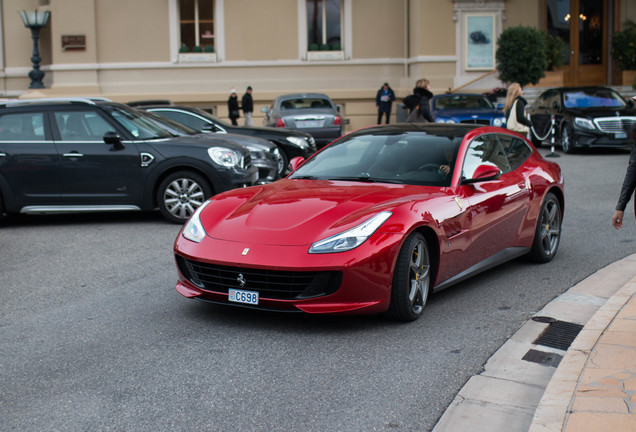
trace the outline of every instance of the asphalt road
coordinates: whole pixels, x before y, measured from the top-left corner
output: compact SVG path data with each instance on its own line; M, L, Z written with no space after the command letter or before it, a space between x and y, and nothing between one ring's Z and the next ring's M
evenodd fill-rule
M183 298L173 289L177 277L170 249L179 227L164 222L157 214L133 214L74 216L34 216L6 219L0 227L0 430L38 431L179 430L244 431L429 431L462 386L525 321L552 299L608 263L636 252L636 224L630 202L624 229L615 232L610 222L629 156L626 152L596 152L559 157L566 178L566 204L561 245L556 259L544 266L516 260L431 297L424 318L406 325L378 317L326 317L270 313L209 305Z

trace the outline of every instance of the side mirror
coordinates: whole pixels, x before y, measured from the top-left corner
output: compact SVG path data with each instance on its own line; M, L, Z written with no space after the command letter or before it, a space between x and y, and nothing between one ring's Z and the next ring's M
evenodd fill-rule
M208 123L206 124L205 124L201 127L201 131L205 133L217 133L222 132L222 130L214 124Z
M261 111L261 112L266 114L268 112L268 108L266 107L262 107L260 111Z
M554 100L552 108L558 112L562 112L562 110L558 102Z
M479 165L475 170L471 179L463 179L462 184L469 184L484 181L496 180L500 177L501 171L497 167L489 165Z
M504 104L500 103L498 104L497 104L496 108L498 109L496 110L502 111L504 107Z
M290 160L289 166L292 172L298 169L305 161L306 160L302 157L295 157Z
M119 150L125 148L124 144L122 142L121 138L116 132L112 131L109 131L104 134L103 139L106 144L112 145L114 149Z
M633 108L635 105L634 100L630 98L627 103L628 107Z

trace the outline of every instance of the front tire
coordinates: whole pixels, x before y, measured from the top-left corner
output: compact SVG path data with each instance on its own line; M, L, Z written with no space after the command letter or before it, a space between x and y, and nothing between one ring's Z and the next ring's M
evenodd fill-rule
M545 198L539 214L533 244L530 254L530 258L535 262L544 263L551 261L557 252L560 241L562 214L560 202L553 193L548 193Z
M429 293L431 279L430 258L426 240L422 234L415 232L408 237L399 253L395 268L391 293L391 299L389 308L387 312L390 317L402 321L415 321L422 315Z
M574 141L574 135L570 127L567 123L563 123L561 130L561 146L563 151L568 154L574 153L575 146Z
M157 193L157 201L159 209L163 217L169 221L174 223L183 224L196 210L201 205L212 196L212 189L208 183L203 177L196 173L188 171L180 171L172 174L165 178L159 186Z

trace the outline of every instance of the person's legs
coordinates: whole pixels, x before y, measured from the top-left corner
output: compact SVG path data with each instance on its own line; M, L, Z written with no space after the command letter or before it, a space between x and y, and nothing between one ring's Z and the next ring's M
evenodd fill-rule
M253 126L252 113L250 112L246 112L244 113L245 121L245 126Z
M390 122L390 118L391 112L389 111L387 112L386 113L386 124L389 124Z
M382 120L383 112L379 110L378 111L377 124L381 124L382 122Z

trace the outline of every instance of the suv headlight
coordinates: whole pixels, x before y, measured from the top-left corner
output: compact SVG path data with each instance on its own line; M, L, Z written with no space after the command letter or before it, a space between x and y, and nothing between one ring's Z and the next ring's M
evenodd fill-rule
M493 125L497 127L502 127L504 123L504 119L500 117L497 117L493 119Z
M393 213L386 211L377 214L363 223L353 228L320 241L313 243L309 249L309 253L332 253L348 251L357 247L364 243Z
M206 201L200 206L196 210L189 219L184 226L182 231L182 235L187 239L196 243L200 243L206 235L206 233L203 227L199 217L202 210L208 205L210 201Z
M591 130L595 130L596 129L594 124L591 120L584 118L576 117L574 121L575 125L583 129Z
M211 159L217 164L226 167L230 168L239 165L242 157L240 153L236 151L227 148L221 147L212 147L208 149L208 153Z

